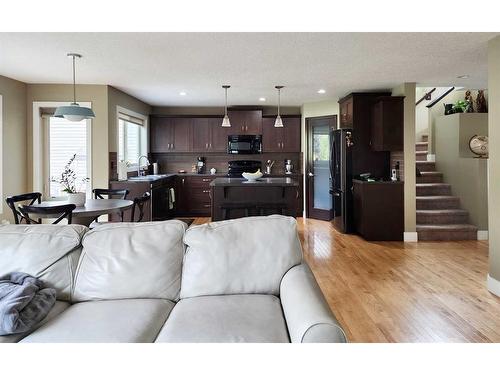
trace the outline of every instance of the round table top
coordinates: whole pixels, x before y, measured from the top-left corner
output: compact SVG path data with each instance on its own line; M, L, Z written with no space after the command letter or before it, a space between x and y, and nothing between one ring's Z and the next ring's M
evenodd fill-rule
M72 215L75 217L96 217L102 215L119 212L131 207L134 203L133 201L121 199L87 199L85 205L74 209ZM50 201L45 201L39 204L32 204L36 207L50 207L68 204L70 203L68 201L60 200L54 200Z

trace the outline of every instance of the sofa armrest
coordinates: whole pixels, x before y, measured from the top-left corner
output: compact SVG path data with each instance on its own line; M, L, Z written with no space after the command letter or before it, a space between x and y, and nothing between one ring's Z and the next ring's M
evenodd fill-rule
M280 291L280 297L291 341L294 343L342 343L347 342L346 335L330 309L320 289L312 272L307 264L303 263L290 269L284 276L281 282Z

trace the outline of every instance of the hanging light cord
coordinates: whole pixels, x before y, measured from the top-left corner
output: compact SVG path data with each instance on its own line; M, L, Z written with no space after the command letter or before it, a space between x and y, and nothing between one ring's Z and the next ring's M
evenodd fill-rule
M227 88L225 88L225 116L227 116Z
M281 89L278 89L278 116L280 116L280 93Z
M75 70L75 57L73 54L72 58L73 62L73 86L74 102L72 103L76 104L76 87Z

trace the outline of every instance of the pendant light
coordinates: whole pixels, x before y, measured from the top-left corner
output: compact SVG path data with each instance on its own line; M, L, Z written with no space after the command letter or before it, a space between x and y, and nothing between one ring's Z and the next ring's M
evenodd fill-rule
M227 112L227 90L231 87L228 85L224 85L221 87L225 89L225 112L224 116L221 127L231 127L231 125Z
M275 86L275 87L278 91L278 112L274 125L274 127L283 127L283 123L280 114L280 92L283 87L284 89L284 86Z
M84 119L90 119L95 117L95 115L91 108L83 107L79 106L76 102L76 91L75 68L75 59L83 57L79 54L75 53L68 53L67 56L72 58L73 72L73 102L68 106L61 106L56 109L54 116L60 118L64 118L70 121L77 122L81 121Z

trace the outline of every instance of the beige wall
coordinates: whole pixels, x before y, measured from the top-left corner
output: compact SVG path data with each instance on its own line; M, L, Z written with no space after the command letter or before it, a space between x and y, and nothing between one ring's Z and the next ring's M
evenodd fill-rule
M416 83L405 83L392 90L392 96L405 96L404 103L404 195L405 233L416 233L416 180L415 157L415 136L416 128L415 124L416 118L415 106L416 98Z
M119 106L143 115L148 117L152 110L151 106L113 87L109 86L108 87L108 142L109 152L117 152L117 147L118 143L117 136L117 119L116 112L117 106Z
M475 158L468 148L468 143L471 136L475 134L487 135L488 118L486 114L470 113L472 114L457 114L445 116L441 116L436 119L435 134L435 153L437 170L443 173L445 183L450 183L452 187L452 193L460 198L462 208L468 210L470 223L476 225L479 230L488 230L487 171L487 159Z
M500 176L500 82L500 37L496 37L488 43L488 80L489 102L495 104L489 106L488 125L489 147L488 174L488 225L491 229L489 232L489 261L490 265L489 274L497 283L493 285L489 284L490 290L499 287L500 279ZM500 295L500 289L495 289L495 294Z
M5 203L5 196L23 193L28 191L27 180L27 151L26 146L27 132L26 109L26 94L27 86L23 83L0 75L0 94L3 98L3 109L2 113L3 130L1 139L3 143L3 153L2 157L3 161L2 191L3 195L2 197L3 212L0 216L0 220L6 219L12 221L13 217Z
M109 166L108 155L108 90L106 85L77 85L76 96L77 94L77 101L92 103L92 108L96 116L92 121L92 179L93 187L108 187ZM72 85L50 84L29 84L27 90L26 108L27 112L28 132L28 185L31 190L33 183L33 164L32 155L33 147L32 143L33 135L33 102L55 102L72 101L73 94Z

